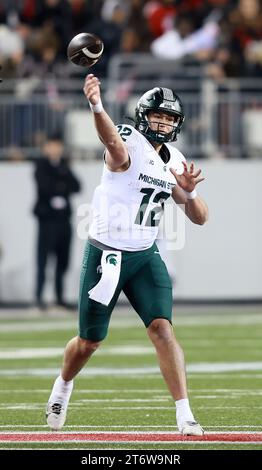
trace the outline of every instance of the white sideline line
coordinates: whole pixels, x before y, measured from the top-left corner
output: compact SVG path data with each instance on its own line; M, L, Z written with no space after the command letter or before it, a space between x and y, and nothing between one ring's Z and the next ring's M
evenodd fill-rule
M52 347L16 348L1 347L0 350L0 360L21 359L29 359L58 357L63 356L64 348L58 347ZM102 347L96 352L96 356L115 356L124 355L128 356L155 355L154 349L150 346L142 346L133 344L128 346L124 345L120 346ZM238 370L236 364L238 363L214 363L214 367L212 370L213 364L209 365L211 371L215 370L216 371L222 368L222 370ZM246 365L249 369L254 366L260 370L262 369L262 362L248 362L246 363L239 363L240 370L243 370L243 365ZM207 363L194 364L188 367L193 371L201 370L208 367ZM199 341L198 346L199 348Z
M141 403L146 402L144 403L150 402L148 403L157 402L162 402L171 401L172 399L171 397L163 398L157 398L151 397L147 399L138 399L126 398L122 399L114 398L109 398L103 399L105 398L98 399L94 398L88 399L80 399L76 400L75 404L79 404L92 403L92 402L97 403L104 403L102 402L109 403L124 403L128 402L137 403L135 402Z
M174 406L144 406L146 407L140 406L142 407L136 406L115 406L110 407L110 406L97 407L93 406L91 410L111 410L115 411L124 410L152 410L150 411L157 410L174 410ZM41 405L13 405L7 406L9 405L4 405L0 406L0 410L22 410L33 411L44 408L42 402ZM74 409L84 408L85 410L85 405L83 404L78 404L74 403L74 404L69 405L71 410ZM210 406L209 409L213 409ZM227 408L231 409L231 407Z
M262 324L262 316L258 314L240 315L210 315L212 316L193 314L186 317L174 317L174 325L183 325L187 326L194 325L228 325L230 324L235 325L237 321L237 325ZM77 318L70 320L62 317L60 322L56 320L52 321L48 320L44 321L32 317L30 321L14 321L0 320L1 331L5 332L12 331L10 332L21 331L40 331L77 329ZM133 318L115 319L113 316L109 326L112 328L116 328L141 327L142 324L140 319L135 317Z
M113 367L105 368L97 368L92 367L84 369L80 372L80 376L101 376L105 375L124 376L138 375L153 374L160 374L159 368L157 367L128 368L111 368ZM60 372L60 368L30 368L24 369L0 369L0 376L57 376Z
M119 412L117 411L121 410L149 410L153 412L157 410L169 410L174 411L174 406L101 406L92 406L92 410L96 410L103 411L107 410ZM43 402L39 405L27 405L29 404L21 405L4 405L0 406L0 410L27 410L28 412L37 410L41 410L43 407ZM232 410L236 409L237 410L247 410L251 408L248 406L208 406L198 406L198 410ZM85 404L77 403L73 403L69 405L71 410L77 410L86 409ZM255 406L258 410L262 409L262 405L260 406Z
M132 411L137 410L150 411L153 413L160 410L169 410L170 412L174 412L174 406L131 406L92 406L93 411L97 410L98 412L110 410L110 411L119 412L119 410L123 410ZM39 405L10 405L0 406L0 410L7 410L16 412L18 410L25 410L28 412L34 412L37 410L43 410L43 402ZM245 406L204 406L199 406L198 409L201 410L231 410L241 410L246 411L251 407ZM69 404L70 410L81 411L86 410L84 404ZM261 410L262 406L256 406L256 409ZM83 427L89 427L87 424ZM35 427L33 425L29 427ZM217 427L223 427L222 425Z
M171 397L161 398L157 398L151 397L149 398L140 398L129 398L125 399L119 398L107 398L105 399L101 398L79 399L78 399L72 403L72 406L83 406L87 403L126 403L127 401L130 403L148 403L169 402L173 399ZM42 406L42 402L34 402L29 405L26 403L12 404L6 405L0 403L0 409L4 409L7 405L8 406L11 408L16 406L23 407L32 407Z
M217 363L203 363L189 364L187 367L187 373L201 373L245 371L253 371L262 370L262 362L256 361L258 362L239 362ZM126 376L148 375L153 374L159 375L160 373L159 368L154 366L150 367L119 368L105 367L88 367L80 372L80 376L99 376L103 375ZM0 376L54 376L59 374L60 370L57 368L29 368L25 369L21 368L22 369L0 369ZM229 379L233 379L231 375Z
M63 355L64 348L52 347L54 348L15 348L17 349L1 348L0 351L0 359L8 359L6 360L14 359L37 358L58 357ZM103 356L126 355L130 356L143 355L154 355L155 353L153 348L149 346L139 346L133 345L131 346L118 346L106 347L99 349L96 353L97 356Z
M250 380L251 379L262 379L262 374L247 374L249 373L243 374L239 374L233 375L220 373L218 374L212 373L208 373L208 379L229 379L232 383L232 380L241 378ZM190 373L190 379L198 379L196 380L202 379L206 380L207 379L207 375L203 373ZM151 378L149 374L146 379Z
M4 323L0 322L2 332L19 332L26 331L24 332L39 331L52 331L59 330L59 331L72 329L76 329L77 325L77 320L71 321L64 320L63 322L41 322L33 323L33 320L31 323L27 322L12 322Z
M15 322L4 322L0 321L1 331L4 332L13 332L24 331L28 332L33 331L39 331L72 330L70 329L77 330L77 325L78 321L76 317L75 320L68 320L64 319L60 321L39 321L34 319L30 322L25 322L21 321ZM120 328L139 327L143 326L139 318L129 319L128 318L124 320L114 320L110 322L110 327L118 329Z
M187 367L188 372L223 372L228 371L232 372L232 371L255 370L262 370L262 362L258 361L259 362L239 362L217 363L207 363L189 364L188 369Z

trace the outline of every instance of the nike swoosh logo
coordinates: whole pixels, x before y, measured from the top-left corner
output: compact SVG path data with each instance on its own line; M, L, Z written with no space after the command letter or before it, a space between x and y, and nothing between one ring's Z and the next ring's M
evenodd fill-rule
M155 251L154 250L154 254L161 254L159 252Z

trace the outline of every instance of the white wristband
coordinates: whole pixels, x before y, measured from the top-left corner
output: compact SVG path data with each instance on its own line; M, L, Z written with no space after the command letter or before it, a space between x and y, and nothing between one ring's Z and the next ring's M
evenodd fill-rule
M92 112L95 113L101 113L103 110L104 109L102 103L101 99L99 97L99 99L98 103L94 105L89 101L89 104Z
M195 188L192 192L188 192L184 190L185 196L186 194L187 199L195 199L197 196L197 192Z

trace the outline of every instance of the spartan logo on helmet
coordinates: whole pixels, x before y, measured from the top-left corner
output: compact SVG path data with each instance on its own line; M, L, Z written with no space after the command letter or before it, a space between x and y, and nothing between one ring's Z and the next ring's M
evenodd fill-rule
M150 140L161 143L176 141L185 118L182 103L178 95L168 88L156 87L144 93L137 103L135 110L135 127L140 133L144 135ZM150 124L148 120L148 115L149 111L164 112L175 117L172 131L168 133L161 132L160 130L154 131L150 128Z
M117 261L116 256L118 255L114 254L110 254L106 256L106 263L113 264L115 266L117 265Z

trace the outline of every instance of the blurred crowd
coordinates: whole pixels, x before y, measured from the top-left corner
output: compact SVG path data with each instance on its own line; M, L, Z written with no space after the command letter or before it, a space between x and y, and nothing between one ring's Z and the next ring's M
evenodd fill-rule
M68 62L66 52L68 43L75 34L86 31L98 34L105 43L105 51L102 58L96 66L96 73L106 77L109 59L116 53L150 52L157 56L182 60L188 57L204 65L206 75L214 78L227 77L254 77L261 76L262 53L262 0L256 0L39 0L0 0L0 60L3 78L12 78L34 76L44 77L50 75L60 77L70 77L80 73L79 69Z

